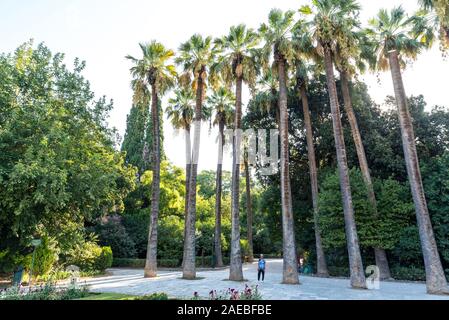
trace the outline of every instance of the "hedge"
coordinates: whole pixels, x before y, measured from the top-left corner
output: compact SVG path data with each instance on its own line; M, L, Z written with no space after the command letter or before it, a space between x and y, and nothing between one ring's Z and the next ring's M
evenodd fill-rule
M146 259L134 259L118 258L114 258L112 263L112 267L119 268L144 268ZM178 259L159 259L158 262L158 266L164 268L176 268L181 267L182 261ZM203 257L196 257L196 265L198 268L203 267L208 267L206 268L212 267L212 256L205 256L203 264ZM230 259L224 256L223 261L225 265L229 265Z

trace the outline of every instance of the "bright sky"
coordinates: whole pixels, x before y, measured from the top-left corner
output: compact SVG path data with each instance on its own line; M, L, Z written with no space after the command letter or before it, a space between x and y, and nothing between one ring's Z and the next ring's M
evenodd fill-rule
M227 33L230 26L244 22L250 27L256 28L265 21L271 8L276 7L284 10L296 9L309 1L303 0L174 0L169 1L127 0L0 0L0 52L11 52L22 43L32 38L38 43L43 41L54 52L65 52L68 66L74 58L78 57L87 62L86 77L91 83L92 88L97 95L104 95L114 100L115 107L111 114L110 125L116 127L123 136L126 125L126 117L131 106L132 92L130 88L129 63L124 58L128 53L139 57L138 43L156 39L174 50L194 33L200 33L217 37ZM444 62L437 47L424 54L403 74L407 94L424 94L429 106L437 104L449 106L447 78L449 71L449 60ZM410 13L417 9L417 0L359 0L363 8L361 18L365 21L376 14L379 8L390 8L401 3ZM182 136L175 136L167 121L165 127L165 150L170 160L180 166L184 166L184 140ZM209 138L206 127L202 139L200 169L215 169L217 158L216 134L212 133ZM374 101L381 103L387 95L393 95L390 74L382 74L379 84L375 75L364 76ZM225 162L225 168L229 169L229 157Z

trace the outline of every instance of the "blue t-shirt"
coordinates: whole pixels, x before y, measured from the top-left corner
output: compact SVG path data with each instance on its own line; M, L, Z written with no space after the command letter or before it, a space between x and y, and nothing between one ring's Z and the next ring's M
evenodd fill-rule
M265 270L266 261L264 259L260 259L262 260L259 260L258 264L258 268L261 270Z

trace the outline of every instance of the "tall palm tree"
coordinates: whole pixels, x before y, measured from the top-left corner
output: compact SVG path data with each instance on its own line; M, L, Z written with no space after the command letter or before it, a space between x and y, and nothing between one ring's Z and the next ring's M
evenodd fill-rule
M401 68L406 66L404 58L415 59L420 52L430 45L429 30L425 28L417 16L408 17L402 7L396 7L389 11L384 9L380 10L376 17L369 21L370 26L366 31L374 46L377 58L377 69L383 71L390 69L393 82L402 136L405 159L409 180L414 202L426 272L427 292L433 294L449 294L449 290L439 255L425 196L416 147L412 120L409 109L401 72Z
M324 63L331 108L339 174L340 178L340 184L342 195L349 260L351 277L351 286L354 288L366 288L366 280L360 251L360 247L357 232L354 213L345 145L336 85L334 71L334 52L337 45L337 40L343 36L355 23L356 15L360 8L358 4L352 0L313 0L313 9L307 6L302 7L300 11L305 15L314 14L312 20L308 22L308 29L317 48L324 58Z
M228 84L235 84L236 94L234 129L233 154L231 212L232 223L231 240L230 274L229 279L235 281L242 281L243 277L242 258L240 240L240 166L242 117L242 96L243 82L247 83L250 87L254 86L258 71L258 65L256 60L257 54L257 46L259 42L259 38L256 32L248 28L243 24L231 27L228 35L214 41L222 53L214 68L214 72L220 75L223 80Z
M441 46L443 50L449 49L449 2L446 0L419 0L420 4L425 11L430 13L430 19L433 20L435 28L439 30L440 34Z
M191 85L196 91L196 97L194 121L194 137L192 154L190 159L191 167L188 200L188 212L185 223L185 235L183 261L183 279L196 279L196 273L195 261L196 255L195 245L196 223L196 206L197 184L198 165L200 145L201 125L203 110L203 104L206 94L209 67L214 61L216 54L216 50L214 50L211 37L203 38L200 34L195 34L186 42L182 44L179 49L179 55L176 59L176 63L182 66L183 72L180 78L180 82L185 86Z
M169 104L166 110L167 117L171 120L172 126L176 129L180 129L184 130L185 136L186 167L185 198L185 221L187 220L188 212L188 207L191 167L191 157L192 153L191 148L191 126L194 118L195 98L193 91L189 88L182 88L175 91L175 96L169 99ZM204 117L204 111L203 113L203 119Z
M310 114L309 102L307 92L307 85L308 73L307 66L300 61L297 61L296 66L297 66L296 73L296 85L299 96L302 102L304 118L304 123L306 131L306 135L311 185L312 202L313 206L315 239L317 260L317 275L321 277L328 277L329 273L323 247L321 234L319 226L319 210L318 201L319 197L318 174L316 158L312 125Z
M219 132L219 145L216 178L216 192L215 215L214 252L215 250L216 266L220 267L224 266L222 253L221 238L222 233L221 228L222 206L222 173L223 153L225 142L225 128L231 126L234 120L234 112L235 98L231 92L223 87L221 87L211 95L208 100L209 109L213 110L215 117L214 115L213 125L218 126Z
M293 31L293 44L295 51L295 61L294 80L299 97L302 102L306 135L311 185L311 189L313 209L314 225L315 238L317 261L317 275L323 277L328 277L329 273L322 242L321 232L319 226L319 208L318 204L319 196L318 175L313 134L307 90L308 74L311 72L317 73L322 72L322 68L321 57L314 46L307 29L307 24L302 24ZM315 65L307 64L305 61L312 61Z
M266 70L269 68L269 63L271 56L275 57L272 67L276 71L276 75L279 83L279 121L281 145L281 187L283 238L283 257L284 261L283 276L283 282L287 284L299 284L299 280L297 266L297 259L293 211L292 205L289 163L289 146L288 113L287 96L288 92L287 85L287 67L292 64L294 53L291 40L291 30L295 28L294 11L286 11L285 13L278 9L273 9L269 14L268 24L262 24L259 30L265 40L265 44L263 50L263 64Z
M153 144L152 148L153 160L153 177L152 182L151 213L147 254L145 269L145 277L157 277L157 253L158 231L158 223L160 192L160 166L161 156L160 148L159 97L165 94L170 88L174 86L176 75L175 67L168 62L174 57L174 51L165 48L161 43L153 41L149 43L141 43L140 47L142 51L143 57L139 59L129 56L126 57L134 63L130 71L133 77L133 83L135 101L148 101L148 95L151 91L151 111L153 131Z
M373 211L374 217L378 217L377 202L371 175L362 139L357 120L353 107L350 89L350 83L353 77L358 71L363 72L366 70L366 63L372 63L373 55L371 49L372 49L365 36L360 30L358 21L354 20L354 25L347 28L346 33L342 33L338 39L334 52L335 65L340 75L340 81L344 105L351 131L364 183L366 187L368 200ZM386 250L378 246L374 248L376 264L379 268L381 280L390 279L391 275Z

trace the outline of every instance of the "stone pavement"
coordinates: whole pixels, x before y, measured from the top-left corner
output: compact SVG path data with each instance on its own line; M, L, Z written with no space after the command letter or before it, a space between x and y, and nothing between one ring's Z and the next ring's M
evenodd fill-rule
M282 260L267 260L267 272L265 282L257 282L257 264L249 265L244 265L244 275L248 281L241 283L228 281L229 269L225 269L213 271L198 271L197 276L202 279L191 281L181 279L182 271L161 271L159 277L154 279L143 279L143 270L135 269L111 269L112 275L110 276L92 279L87 282L93 292L120 293L134 295L145 295L160 292L164 292L174 297L189 299L193 297L194 292L198 292L201 297L208 297L210 291L215 290L219 291L231 288L242 291L247 283L249 286L258 285L264 300L443 300L449 300L449 296L438 296L426 294L426 288L424 284L418 283L388 282L381 282L379 290L360 290L350 289L349 279L330 279L300 276L301 285L287 285L281 284L282 278Z

